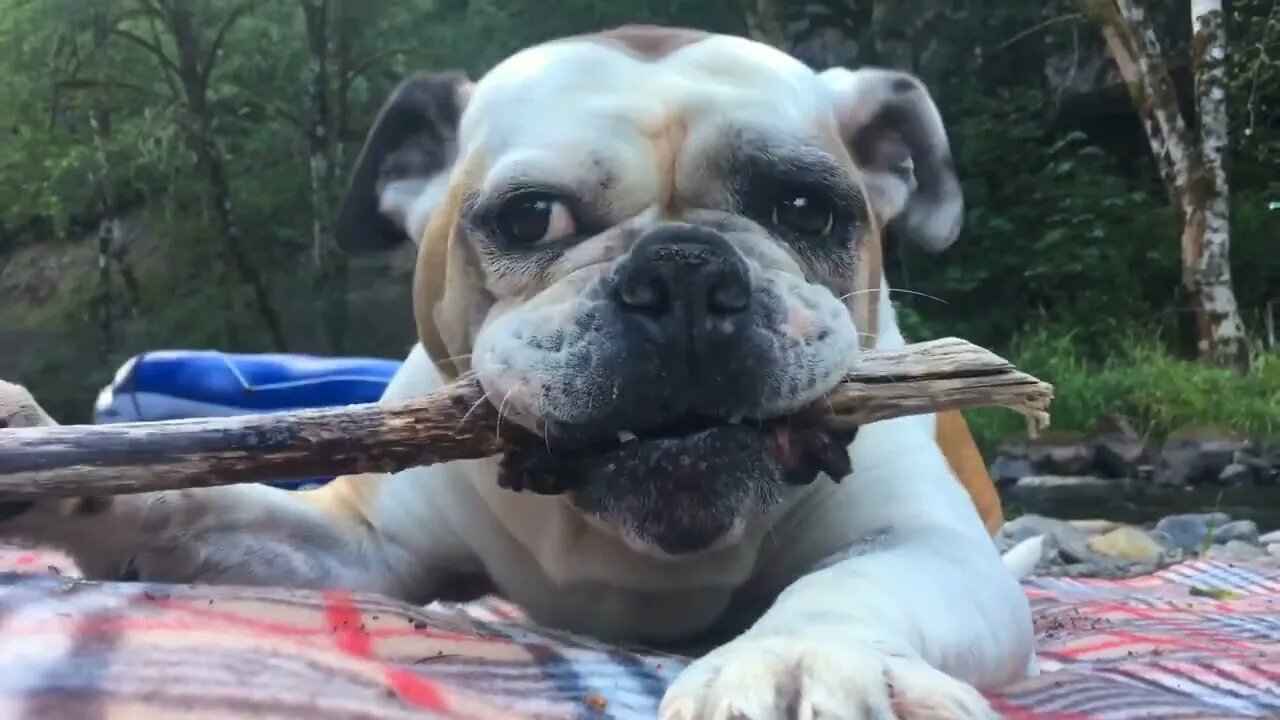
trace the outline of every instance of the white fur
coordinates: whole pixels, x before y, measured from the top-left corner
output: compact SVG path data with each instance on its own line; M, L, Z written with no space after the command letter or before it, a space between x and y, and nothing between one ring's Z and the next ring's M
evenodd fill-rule
M381 212L388 217L406 228L406 233L415 243L419 242L435 210L444 201L449 185L447 172L425 179L407 179L394 181L386 184L379 197Z

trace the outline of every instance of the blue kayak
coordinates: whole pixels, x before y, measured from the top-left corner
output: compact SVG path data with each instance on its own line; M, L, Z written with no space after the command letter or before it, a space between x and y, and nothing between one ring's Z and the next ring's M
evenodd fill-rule
M138 354L121 365L112 382L100 391L94 407L94 423L101 424L254 414L340 406L378 401L402 361L365 357L328 357L294 354L236 354L213 351L185 350L161 350ZM328 477L309 480L273 483L284 487L312 486L327 481Z

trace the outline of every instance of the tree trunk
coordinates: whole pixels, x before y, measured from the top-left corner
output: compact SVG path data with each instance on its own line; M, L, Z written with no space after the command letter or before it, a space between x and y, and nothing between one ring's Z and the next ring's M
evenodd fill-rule
M206 50L188 0L172 0L167 7L169 23L177 51L176 67L189 115L186 136L199 170L204 177L216 226L222 238L224 262L251 290L261 320L276 350L285 351L288 344L279 315L272 302L266 280L247 256L244 249L243 234L233 212L232 195L223 159L215 141L210 110L207 103L207 84L215 63L221 37L227 32L238 16L238 10L233 10L219 30L219 34Z
M1229 259L1229 188L1224 163L1229 141L1227 108L1226 43L1221 0L1192 0L1193 41L1192 47L1201 153L1203 164L1202 175L1195 184L1192 194L1202 195L1198 203L1203 209L1203 223L1197 227L1197 234L1184 234L1184 281L1195 305L1199 353L1215 364L1245 368L1249 363L1247 338L1233 289Z
M335 171L333 114L330 100L329 41L330 0L301 0L308 47L308 61L310 118L308 132L309 165L312 224L312 256L317 296L322 304L318 314L321 334L331 353L342 353L345 342L345 325L347 312L345 258L334 244L330 223L330 210L333 206Z
M102 355L109 358L115 349L114 300L111 278L111 262L115 245L118 225L112 217L110 175L109 161L106 154L106 143L111 131L110 111L106 108L100 96L95 96L89 114L89 123L98 166L95 176L91 178L99 214L97 237L98 285L94 307L98 322ZM110 30L110 23L105 9L100 7L92 13L92 31L94 48L99 48L106 43Z
M1098 26L1126 84L1149 141L1160 175L1182 222L1181 251L1184 283L1189 295L1196 328L1198 353L1203 361L1242 368L1248 364L1247 342L1232 288L1229 265L1229 238L1226 178L1222 158L1228 140L1225 107L1225 47L1220 0L1193 0L1193 12L1200 11L1203 16L1196 16L1196 38L1192 45L1195 56L1200 133L1193 135L1182 116L1173 82L1151 15L1144 0L1081 0L1084 11Z

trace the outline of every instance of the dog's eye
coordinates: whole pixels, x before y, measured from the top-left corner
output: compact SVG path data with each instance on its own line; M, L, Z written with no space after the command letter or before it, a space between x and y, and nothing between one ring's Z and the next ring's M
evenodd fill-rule
M558 239L572 235L576 230L572 215L565 204L551 195L540 193L526 193L511 198L499 209L494 219L497 232L508 242L514 245L530 245L545 241Z
M800 234L810 236L819 236L827 234L834 226L834 213L831 203L819 195L811 193L791 191L782 193L774 205L772 219L774 224Z

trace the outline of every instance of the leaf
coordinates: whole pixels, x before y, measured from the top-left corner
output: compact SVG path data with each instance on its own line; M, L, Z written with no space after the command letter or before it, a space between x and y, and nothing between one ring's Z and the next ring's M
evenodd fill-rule
M1224 601L1234 599L1240 596L1233 590L1222 588L1203 588L1196 586L1192 586L1189 590L1190 595L1198 597L1206 597Z

